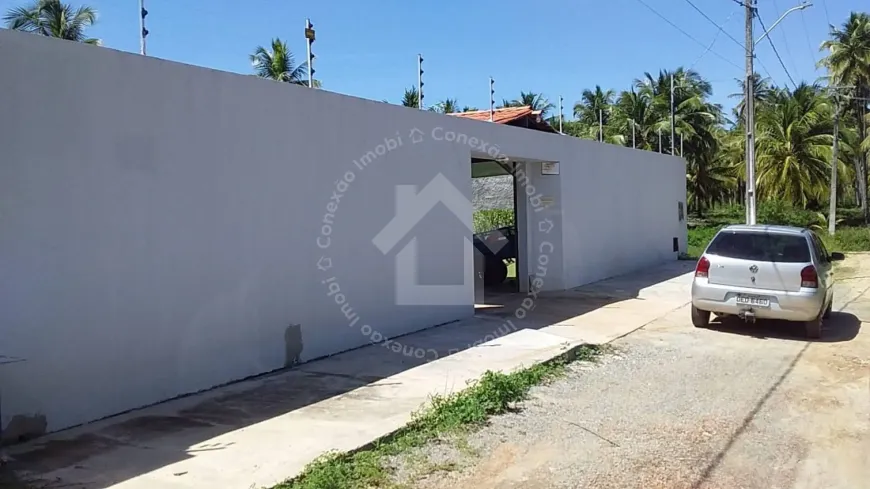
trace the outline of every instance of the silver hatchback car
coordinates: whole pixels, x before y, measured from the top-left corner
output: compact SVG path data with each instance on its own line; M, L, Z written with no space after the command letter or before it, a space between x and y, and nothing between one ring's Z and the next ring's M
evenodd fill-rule
M821 337L822 320L830 315L833 299L833 261L845 259L843 253L829 253L820 239L810 230L795 227L758 225L733 225L724 228L713 238L697 263L692 288L691 322L697 327L707 327L712 312L720 316L735 315L747 321L753 321L757 318L803 322L808 338Z

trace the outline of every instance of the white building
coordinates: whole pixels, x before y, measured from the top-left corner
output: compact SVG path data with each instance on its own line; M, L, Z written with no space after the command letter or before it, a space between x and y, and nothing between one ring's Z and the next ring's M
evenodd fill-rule
M685 165L679 158L526 129L454 117L101 48L0 29L0 149L0 354L26 360L0 368L2 424L9 438L52 431L370 343L375 332L386 338L474 315L474 292L464 285L474 274L469 252L471 213L471 161L497 158L518 169L519 283L558 291L676 258L686 245L686 224L679 211L685 203ZM441 205L419 216L396 203L430 199L425 189L441 189ZM381 247L374 240L398 215L409 233ZM438 289L405 288L412 283L444 286Z

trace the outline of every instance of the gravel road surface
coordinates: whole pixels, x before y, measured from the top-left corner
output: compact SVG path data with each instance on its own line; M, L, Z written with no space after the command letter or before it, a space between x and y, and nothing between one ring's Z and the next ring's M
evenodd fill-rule
M564 488L723 489L870 489L870 324L870 255L851 256L840 273L839 298L821 341L807 342L798 327L773 321L749 325L729 321L704 330L691 327L688 308L677 310L613 344L615 350L595 364L571 364L568 375L550 385L536 388L518 413L497 417L484 429L456 440L433 443L399 460L398 484L421 489L541 489Z

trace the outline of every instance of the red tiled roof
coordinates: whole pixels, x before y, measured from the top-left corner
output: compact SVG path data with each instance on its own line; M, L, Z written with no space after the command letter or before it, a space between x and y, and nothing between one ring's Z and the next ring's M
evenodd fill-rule
M494 109L492 122L500 124L511 124L517 121L527 120L523 126L530 128L546 132L556 132L541 116L541 111L532 109L529 105L520 107L509 107ZM482 121L490 121L490 111L487 110L458 113L454 113L448 114L453 116Z
M533 115L533 111L530 106L524 106L520 107L506 107L493 110L493 122L502 124L506 124L524 117ZM480 110L474 111L449 114L453 116L466 118L483 121L490 121L490 110Z

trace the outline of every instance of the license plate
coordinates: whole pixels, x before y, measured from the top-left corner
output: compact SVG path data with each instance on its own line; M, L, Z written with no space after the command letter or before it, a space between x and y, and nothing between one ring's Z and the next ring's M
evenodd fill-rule
M736 300L737 304L743 305L747 305L761 307L769 307L770 303L768 298L760 297L756 296L742 295L738 295Z

